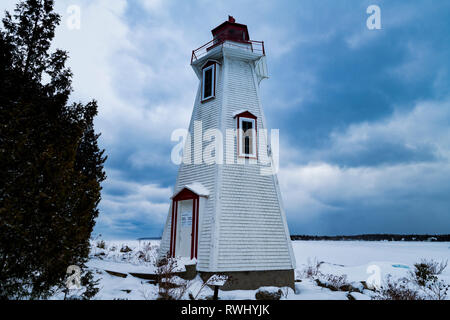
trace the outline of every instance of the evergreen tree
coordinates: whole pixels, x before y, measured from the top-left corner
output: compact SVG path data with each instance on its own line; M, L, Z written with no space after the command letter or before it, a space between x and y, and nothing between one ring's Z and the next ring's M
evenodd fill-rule
M93 101L87 104L78 103L68 104L71 88L72 73L65 65L68 55L64 50L49 52L55 29L60 21L60 16L53 12L53 0L25 0L17 4L14 15L7 12L3 21L4 28L0 30L0 248L0 298L45 298L64 286L68 266L77 265L83 268L89 254L89 240L98 212L97 206L100 200L101 182L106 178L103 167L105 161L104 150L100 150L97 143L99 135L94 132L93 120L97 113L97 102ZM93 283L91 274L86 273L82 282L88 286ZM91 291L84 296L93 296ZM43 81L44 75L49 81Z

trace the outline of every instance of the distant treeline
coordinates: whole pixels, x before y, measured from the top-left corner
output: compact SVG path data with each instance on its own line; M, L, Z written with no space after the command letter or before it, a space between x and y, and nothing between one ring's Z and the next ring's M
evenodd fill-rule
M301 235L291 235L291 240L323 240L340 241L344 240L351 241L349 240L372 241L433 241L446 242L450 241L450 234L438 235L432 235L424 234L426 235L409 234L405 235L399 234L364 234L360 235L351 235L329 236L323 236Z

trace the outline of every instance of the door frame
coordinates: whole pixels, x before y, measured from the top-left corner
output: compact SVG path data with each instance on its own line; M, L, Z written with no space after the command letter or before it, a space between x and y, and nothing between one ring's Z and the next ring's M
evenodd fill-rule
M197 258L198 250L198 237L199 203L199 195L186 188L184 188L177 194L172 198L171 235L170 242L170 246L169 257L176 257L176 245L178 217L178 202L184 200L193 200L192 217L191 247L191 259Z

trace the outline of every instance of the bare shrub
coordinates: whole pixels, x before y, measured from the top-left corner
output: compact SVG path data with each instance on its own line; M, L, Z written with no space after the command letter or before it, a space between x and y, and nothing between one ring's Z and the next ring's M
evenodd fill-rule
M101 241L97 241L97 248L104 249L106 249L106 244L104 240L99 240Z
M182 299L187 290L189 286L189 281L186 281L177 276L176 275L176 270L178 269L177 260L173 258L167 257L162 257L157 263L157 271L156 269L157 283L159 288L158 293L158 300L177 300Z
M414 270L410 271L407 277L401 278L397 280L392 279L391 275L387 275L385 283L375 294L374 299L393 300L445 300L450 286L443 281L438 279L438 275L442 274L447 266L447 261L438 262L434 260L428 260L422 259L421 262L414 264Z
M396 280L392 278L392 277L389 273L386 277L385 283L376 292L372 299L377 300L423 300L423 298L408 278L401 278Z
M445 300L450 286L441 280L438 279L438 275L442 274L446 267L447 267L448 261L444 261L438 262L434 260L430 260L422 259L420 263L414 264L414 270L409 273L410 278L413 283L417 284L424 293L425 299L434 300Z
M136 253L139 261L140 260L146 262L151 262L156 263L158 250L157 251L158 246L156 245L152 245L151 242L145 242L139 251Z
M318 279L316 279L316 283L320 286L325 287L333 291L350 291L351 286L348 282L347 279L347 275L343 274L344 275L322 274L320 272Z
M335 291L361 291L352 287L352 286L347 280L347 275L341 275L325 274L320 271L320 267L324 262L322 261L318 261L317 258L312 259L314 260L308 259L306 267L302 271L300 276L305 278L312 279L316 282L317 285Z
M316 257L312 260L309 258L308 257L307 266L304 268L302 276L305 278L313 279L317 277L318 276L320 267L323 263L323 261L321 262L318 261Z
M446 261L438 262L434 260L430 260L422 259L420 263L414 264L414 271L409 274L417 284L421 286L426 286L428 282L432 282L436 280L438 275L442 274L448 263L447 259Z
M229 276L221 274L215 274L211 276L210 276L207 281L203 282L203 283L195 296L191 293L189 294L189 298L192 300L197 300L198 297L203 290L206 286L213 286L215 283L220 282L226 282L233 283L234 281L231 276Z
M431 281L428 282L425 287L425 291L426 293L427 299L432 300L446 300L447 294L450 288L450 285L446 284L441 280L439 280L436 278Z

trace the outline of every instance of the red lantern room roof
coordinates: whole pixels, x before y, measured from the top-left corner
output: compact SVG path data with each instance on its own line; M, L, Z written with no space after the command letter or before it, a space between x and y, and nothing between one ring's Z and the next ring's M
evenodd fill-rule
M228 16L228 20L211 30L214 39L192 51L191 64L198 59L203 56L212 49L222 45L223 43L228 41L232 43L235 48L240 48L261 55L265 55L264 45L263 41L250 40L249 32L246 25L237 23L232 16Z
M215 28L211 31L215 40L217 41L232 40L232 41L245 42L249 41L250 39L248 31L247 26L243 24L236 23L234 18L232 16L228 16L228 21L223 22L222 24Z

